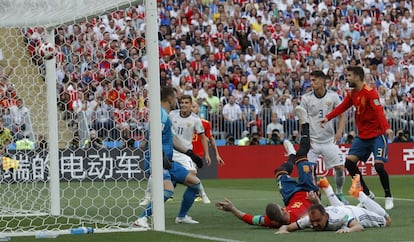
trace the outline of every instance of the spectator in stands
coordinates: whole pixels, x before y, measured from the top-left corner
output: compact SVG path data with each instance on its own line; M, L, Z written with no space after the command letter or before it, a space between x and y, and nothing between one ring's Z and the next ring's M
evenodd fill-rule
M104 147L102 139L98 137L96 131L94 130L90 130L89 133L89 138L84 141L84 145L83 148L87 149L91 148L99 150L100 149Z
M10 107L10 111L12 119L12 132L16 139L22 139L26 130L26 124L29 120L29 112L28 108L23 105L23 101L20 97L17 101L16 105Z
M95 108L94 112L92 116L93 129L98 131L98 137L102 138L103 139L116 140L117 138L115 126L115 124L113 120L113 111L111 107L105 103L103 97L101 96L97 96L99 97L96 97L97 104Z
M277 130L279 138L282 140L284 140L285 133L283 127L279 121L277 114L278 113L272 113L271 116L271 123L268 124L266 128L266 131L267 139L271 139L274 133L274 130Z
M25 134L24 133L23 138L16 141L16 150L22 151L26 151L33 150L35 147L35 142L31 140L29 135L26 131Z
M252 135L252 133L256 133L258 132L257 113L255 106L250 103L249 95L248 97L247 95L243 97L243 100L241 104L240 103L240 108L242 112L243 130L248 130Z
M229 101L229 103L224 106L223 109L223 113L222 113L224 120L225 130L227 134L232 136L236 138L241 137L241 131L243 127L242 116L242 111L239 105L235 103L235 98L232 96L230 96Z

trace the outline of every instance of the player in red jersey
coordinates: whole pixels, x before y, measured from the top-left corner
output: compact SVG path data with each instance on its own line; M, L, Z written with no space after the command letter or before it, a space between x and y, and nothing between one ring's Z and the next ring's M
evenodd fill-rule
M345 98L344 101L328 114L321 121L322 128L326 123L345 111L352 106L356 108L355 115L355 120L358 132L358 136L354 140L349 151L346 159L345 166L352 177L359 173L364 193L368 195L372 198L374 197L372 193L362 178L361 172L357 166L359 160L366 162L372 152L374 156L374 167L379 176L385 195L385 209L392 209L394 205L390 189L389 177L387 172L384 167L384 163L388 162L388 144L386 134L392 141L393 132L390 128L385 116L384 111L379 99L378 93L364 83L364 72L362 67L356 66L348 66L346 69L346 79L352 89Z
M311 205L320 202L316 194L319 190L316 184L316 163L308 161L307 154L310 148L309 125L309 119L306 110L299 106L295 110L301 122L302 130L302 135L299 150L296 152L291 142L287 140L284 142L284 146L289 156L288 161L283 164L278 168L274 172L279 191L282 196L285 207L283 208L279 205L275 203L268 204L266 208L266 215L251 215L241 211L234 206L230 200L221 201L216 203L216 207L221 210L233 213L237 217L246 223L254 225L258 225L268 227L278 228L282 225L290 224L306 214ZM290 176L296 163L299 175L298 182Z
M209 121L204 119L200 118L203 126L204 128L204 133L208 140L216 156L217 163L220 165L224 165L224 162L219 153L214 137L211 132L211 126ZM193 152L200 157L204 158L204 149L202 144L201 139L195 131L193 137L192 141L193 147ZM204 190L203 186L201 185L202 190L201 193L196 199L198 202L200 198L204 203L208 204L211 202L210 201L207 195ZM197 102L193 101L191 109L192 112L198 115L200 108Z

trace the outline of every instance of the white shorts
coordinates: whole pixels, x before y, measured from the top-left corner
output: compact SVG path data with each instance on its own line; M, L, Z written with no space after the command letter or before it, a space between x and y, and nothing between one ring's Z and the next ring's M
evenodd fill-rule
M338 146L335 144L330 142L328 143L311 143L311 147L309 151L307 156L309 161L317 163L317 161L320 155L322 156L325 165L325 169L327 170L334 167L335 166L344 165L344 160L341 159L339 155L340 152Z
M189 171L193 171L197 172L197 167L190 157L185 154L175 150L173 150L173 161L178 163L182 165L185 169Z

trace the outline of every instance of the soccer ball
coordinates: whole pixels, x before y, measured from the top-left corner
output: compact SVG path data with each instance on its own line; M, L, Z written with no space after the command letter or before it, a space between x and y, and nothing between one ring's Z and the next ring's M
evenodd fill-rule
M55 47L52 43L48 42L45 42L40 45L38 49L38 54L43 58L46 60L48 60L52 59L55 55L56 51Z

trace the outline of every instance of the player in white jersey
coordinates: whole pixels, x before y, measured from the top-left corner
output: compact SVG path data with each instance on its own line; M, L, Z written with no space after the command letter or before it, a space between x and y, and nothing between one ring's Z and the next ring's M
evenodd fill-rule
M171 111L169 115L172 123L172 128L174 136L174 140L173 161L179 163L193 175L197 175L197 168L201 168L203 165L203 159L193 152L193 146L192 141L194 133L197 133L201 139L201 141L204 151L204 159L208 167L211 163L211 161L208 150L208 139L205 135L201 119L191 111L192 103L192 97L188 95L183 95L180 99L180 109ZM209 200L202 184L200 180L200 189L199 193L201 196L205 196L205 201Z
M311 148L308 154L309 161L316 162L319 156L322 155L326 170L333 168L335 169L334 176L335 176L336 192L339 199L346 204L347 202L343 194L343 186L345 181L344 166L344 160L340 159L338 146L335 144L341 139L345 124L345 114L342 114L339 118L336 132L335 133L334 123L330 121L329 127L321 128L319 121L324 118L326 114L330 113L341 101L337 93L325 88L326 75L321 71L313 71L311 74L311 79L312 91L302 96L301 105L308 113L310 122L310 130Z
M318 183L318 186L324 190L332 206L325 207L321 204L316 204L311 206L308 211L308 215L288 225L282 226L277 233L282 234L291 232L302 229L309 228L318 231L336 231L336 233L345 233L362 231L366 228L380 227L390 226L391 222L391 218L383 208L377 203L366 195L363 191L358 173L353 179L350 194L359 200L363 204L365 208L349 205L344 205L335 195L332 188L326 178L321 179Z
M200 135L203 146L205 153L205 160L208 166L211 162L208 152L208 140L204 134L204 128L202 124L201 120L196 114L192 113L191 109L192 103L192 97L188 95L183 95L180 100L180 109L171 111L169 115L172 122L172 127L175 141L179 141L173 144L179 143L181 147L174 146L173 161L182 164L187 170L196 172L197 168L201 168L203 165L200 157L192 152L193 147L192 143L192 139L195 132Z

